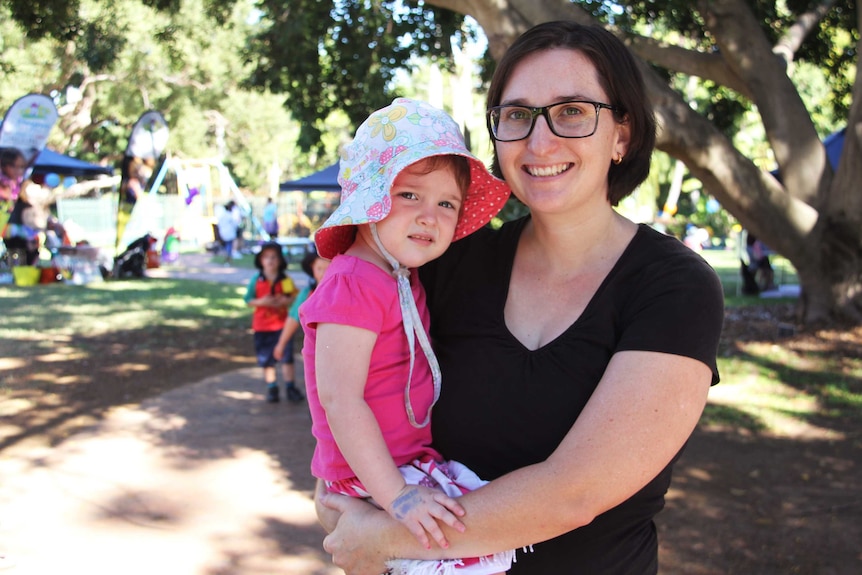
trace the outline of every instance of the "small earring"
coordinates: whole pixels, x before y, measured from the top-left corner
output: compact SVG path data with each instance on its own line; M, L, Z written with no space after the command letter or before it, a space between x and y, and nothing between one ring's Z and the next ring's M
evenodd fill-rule
M617 165L621 164L624 155L620 154L615 158L614 157L613 162L616 166Z

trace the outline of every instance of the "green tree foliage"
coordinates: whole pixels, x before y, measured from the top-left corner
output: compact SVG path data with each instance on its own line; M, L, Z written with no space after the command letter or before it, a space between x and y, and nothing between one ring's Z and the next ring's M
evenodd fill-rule
M264 190L272 163L278 163L287 178L307 171L305 157L295 155L298 127L282 104L284 99L265 90L243 88L240 83L250 72L240 57L256 24L252 2L221 3L202 0L167 2L143 2L135 0L82 1L29 3L17 13L15 2L0 2L0 67L5 75L0 87L0 110L8 107L16 98L33 91L52 95L61 117L49 140L49 146L92 161L107 158L118 166L134 121L146 110L157 109L164 114L171 130L169 152L186 157L220 158L229 165L240 186ZM64 23L74 22L74 34ZM219 12L210 8L218 3Z
M355 126L362 122L369 111L386 105L397 95L392 82L397 71L409 67L413 57L448 58L451 54L450 38L461 33L463 17L456 14L406 2L387 0L364 1L264 0L258 4L263 16L261 28L254 36L246 54L253 67L248 83L287 95L286 105L302 125L298 146L307 151L319 147L324 121L333 111L344 111Z
M747 3L753 15L762 25L762 31L778 55L789 54L793 62L789 66L789 75L794 76L798 66L816 68L829 82L830 98L828 104L829 111L837 117L846 117L849 112L853 79L858 56L854 36L859 39L854 2L829 2L806 0L757 0ZM687 47L706 53L720 51L715 36L704 23L701 13L688 0L643 0L625 3L625 11L609 14L598 6L590 12L599 19L610 22L627 32L641 34L646 30L665 30L656 36L665 40L669 33L687 43ZM752 104L746 97L725 86L710 82L708 88L709 98L701 109L719 129L732 131L742 115ZM819 23L796 49L789 44L788 31L798 24L800 15L823 9ZM799 91L806 95L810 95L803 85ZM667 75L679 75L671 70L664 70ZM602 2L587 2L587 5L606 4Z
M74 0L0 0L17 21L25 22L29 39L54 38L53 56L40 61L59 65L60 73L19 57L17 44L0 56L3 70L31 66L32 77L62 96L70 84L92 89L103 80L100 72L114 50L114 63L103 70L127 83L125 90L99 105L110 106L119 125L128 120L134 99L147 100L169 112L171 123L207 124L211 109L227 116L222 102L240 88L240 80L281 95L301 126L300 146L306 150L322 147L325 119L342 110L354 125L398 94L393 79L419 55L447 61L453 34L462 33L463 14L473 16L488 38L489 56L496 60L521 31L541 22L562 18L603 25L623 38L640 59L660 127L658 149L681 161L703 185L703 192L717 199L738 221L791 261L802 282L801 315L807 322L846 319L862 324L862 138L862 71L858 70L859 12L854 0L636 0L624 3L595 0L415 0L326 0L256 0L257 12L236 16L252 0L150 0L145 4L131 0ZM88 23L107 22L89 15L97 7L118 17L134 4L151 12L133 19L134 29L146 28L151 40L134 39L119 18L85 33ZM836 170L829 164L820 138L845 122L848 127L842 160ZM78 121L79 126L99 126L112 117L106 112ZM232 41L217 40L216 22L235 33ZM243 63L234 66L229 54L235 50L243 53ZM87 133L68 124L66 134ZM191 36L192 53L187 53L184 38Z

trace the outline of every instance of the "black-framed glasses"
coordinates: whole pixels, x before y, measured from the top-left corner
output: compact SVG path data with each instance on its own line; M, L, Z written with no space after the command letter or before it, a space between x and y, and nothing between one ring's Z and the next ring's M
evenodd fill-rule
M495 141L510 142L525 139L532 133L538 115L544 116L551 132L557 136L565 138L584 138L594 134L598 125L599 111L603 108L616 111L615 107L604 103L582 100L571 100L540 107L510 105L496 106L489 109L487 113L488 128Z

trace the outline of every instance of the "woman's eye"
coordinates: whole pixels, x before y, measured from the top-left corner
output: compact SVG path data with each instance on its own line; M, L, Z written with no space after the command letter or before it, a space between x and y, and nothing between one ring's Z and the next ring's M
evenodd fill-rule
M577 116L583 114L583 110L579 107L574 105L569 105L571 106L566 106L562 107L561 111L561 115L568 116Z

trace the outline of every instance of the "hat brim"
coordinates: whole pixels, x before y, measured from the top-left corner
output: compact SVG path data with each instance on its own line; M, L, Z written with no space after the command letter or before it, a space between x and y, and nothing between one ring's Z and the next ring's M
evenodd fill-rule
M471 182L464 199L452 241L460 239L488 224L503 207L510 196L510 189L508 184L492 175L478 159L459 150L451 150L425 156L455 155L464 157L468 160L470 167ZM356 225L379 222L387 216L391 203L381 203L377 211L368 215L366 221L356 222L349 215L355 212L355 203L361 201L364 196L361 190L356 190L347 197L343 198L341 203L316 233L314 239L319 254L326 259L330 259L347 250L356 238ZM394 180L405 167L400 170L389 173L380 173L377 177L366 182L366 186L380 185L383 177L386 190L390 190Z

